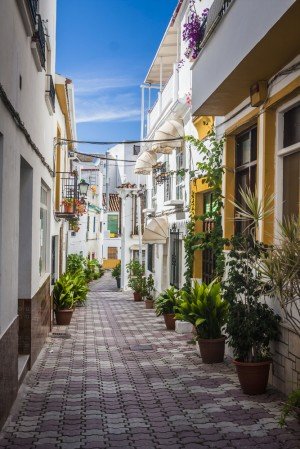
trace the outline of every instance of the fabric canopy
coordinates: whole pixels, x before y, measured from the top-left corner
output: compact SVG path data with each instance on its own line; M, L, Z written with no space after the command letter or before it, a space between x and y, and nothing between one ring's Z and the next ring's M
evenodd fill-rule
M173 119L165 121L163 125L155 132L153 140L161 140L161 141L165 140L165 142L157 142L152 145L152 149L155 153L159 153L168 154L172 153L173 149L181 146L181 138L184 137L184 132L183 121ZM175 139L178 138L180 140L166 141L170 139Z
M156 154L151 151L145 151L139 155L136 162L134 172L135 174L139 174L150 175L152 171L152 167L157 163L157 158Z
M143 243L153 244L156 243L166 243L166 239L168 238L169 234L169 230L168 221L167 217L163 216L164 217L159 217L151 219L149 223L145 226L145 228L142 240Z

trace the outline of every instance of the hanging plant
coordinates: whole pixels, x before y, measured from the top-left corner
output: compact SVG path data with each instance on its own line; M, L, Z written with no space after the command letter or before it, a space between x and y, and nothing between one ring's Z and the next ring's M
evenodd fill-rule
M207 7L203 10L201 15L197 15L195 4L195 0L190 0L189 6L190 12L187 23L183 24L183 34L182 32L183 41L187 43L187 48L184 54L187 59L194 60L198 57L201 49L201 44L203 40L205 32L205 27L209 10ZM180 61L178 65L183 66L183 61Z

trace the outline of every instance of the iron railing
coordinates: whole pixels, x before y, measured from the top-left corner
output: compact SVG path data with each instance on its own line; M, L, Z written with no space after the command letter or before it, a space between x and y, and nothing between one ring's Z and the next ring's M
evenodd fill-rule
M45 68L46 56L46 41L43 23L40 15L38 13L37 18L37 22L36 29L35 33L33 37L33 41L37 43L38 51L42 67Z
M201 43L201 48L203 48L219 22L225 14L234 1L235 0L214 0L209 10L208 17L207 15L207 20L205 22L205 32L204 37Z
M46 93L48 93L51 103L53 111L55 111L55 88L52 75L49 74L45 76L49 77L48 78L48 88L46 91Z
M36 23L36 19L38 8L38 1L40 0L27 0L28 8L29 12L30 10L31 20L34 25Z
M56 188L59 189L59 193L60 202L56 208L56 215L73 215L77 213L77 206L79 198L78 183L78 175L74 172L56 172Z

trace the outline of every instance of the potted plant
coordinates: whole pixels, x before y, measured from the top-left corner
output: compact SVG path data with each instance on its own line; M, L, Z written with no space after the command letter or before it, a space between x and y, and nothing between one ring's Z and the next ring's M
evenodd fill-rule
M72 275L73 287L74 296L73 297L75 306L81 306L86 302L87 296L89 289L87 286L85 274L83 270L81 268Z
M154 279L151 273L146 280L146 289L145 294L146 292L145 299L145 308L148 309L153 309L154 307L154 301L153 294L155 290L154 285Z
M225 349L225 337L222 333L222 329L226 321L228 309L228 304L221 296L221 287L220 283L214 282L208 285L204 283L200 284L196 281L194 285L189 291L182 291L181 296L181 300L177 307L177 311L175 318L181 320L190 322L195 326L198 342L203 363L218 363L223 362Z
M69 198L65 198L62 200L62 204L64 207L64 212L67 213L73 213L74 211L74 200Z
M229 344L233 349L235 358L234 362L242 390L247 394L261 394L265 392L268 380L271 361L270 342L278 339L280 317L276 315L269 305L264 300L264 295L268 292L260 268L261 261L267 250L267 246L255 239L259 221L268 214L264 210L262 204L250 190L245 191L241 190L240 195L246 207L234 203L236 209L239 213L239 218L247 220L248 225L243 233L232 238L230 242L231 246L226 263L228 271L226 280L223 284L223 294L229 305L229 309L226 330L229 336ZM265 204L271 203L269 200L265 200Z
M112 278L113 276L116 280L117 284L117 288L120 289L121 285L121 262L119 262L113 269L111 275L112 273Z
M75 302L74 297L74 286L73 277L70 273L66 273L57 280L54 286L53 293L53 302L55 307L56 323L59 325L69 325L72 317Z
M180 296L179 291L175 287L171 287L167 289L158 296L155 301L155 311L157 316L163 315L166 326L168 330L175 330L175 310L178 305Z
M69 229L73 231L74 232L78 232L80 229L79 223L79 219L78 218L74 218L70 220L69 221Z
M287 400L284 404L279 422L279 424L282 428L286 423L286 418L291 415L295 415L296 416L299 423L300 423L300 389L297 389L289 394Z
M143 282L144 274L144 266L141 264L136 260L131 260L126 266L127 271L128 275L128 286L133 289L134 300L137 301L142 301L142 295L144 286Z

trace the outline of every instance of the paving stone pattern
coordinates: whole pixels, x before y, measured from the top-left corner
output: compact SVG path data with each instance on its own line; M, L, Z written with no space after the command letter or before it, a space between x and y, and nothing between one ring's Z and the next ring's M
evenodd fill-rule
M100 448L164 449L225 448L300 449L300 428L294 419L289 420L287 428L280 429L277 424L283 397L270 388L265 395L254 397L244 395L241 391L235 374L229 361L223 364L203 365L196 347L187 343L189 336L179 335L172 331L166 331L162 319L155 317L153 310L146 310L143 303L133 303L132 295L116 292L114 281L107 272L103 279L93 284L86 306L77 309L69 327L55 327L31 372L27 375L16 404L0 438L0 448L21 449L55 449ZM54 334L65 334L69 339Z

